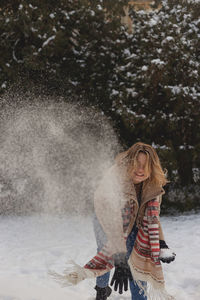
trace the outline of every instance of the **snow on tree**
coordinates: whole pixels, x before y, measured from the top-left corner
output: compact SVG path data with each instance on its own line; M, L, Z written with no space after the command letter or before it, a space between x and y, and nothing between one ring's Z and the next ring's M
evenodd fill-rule
M200 31L198 11L200 7L199 2L193 3L189 3L185 1L179 1L169 0L163 2L161 9L157 12L132 11L132 17L134 24L134 32L130 35L127 34L127 42L123 57L123 64L119 64L116 68L117 83L111 91L111 96L113 100L113 109L118 115L122 125L129 133L130 144L133 137L138 138L161 145L166 145L173 154L174 165L170 171L172 176L173 170L177 169L182 185L192 184L194 178L192 168L199 166L199 160L196 155L200 145L200 98L199 75L199 39Z

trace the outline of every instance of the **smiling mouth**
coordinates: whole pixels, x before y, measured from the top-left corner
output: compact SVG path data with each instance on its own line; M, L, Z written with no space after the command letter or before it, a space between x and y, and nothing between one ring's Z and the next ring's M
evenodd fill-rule
M144 175L145 174L141 175L140 175L136 173L134 174L138 177L143 177Z

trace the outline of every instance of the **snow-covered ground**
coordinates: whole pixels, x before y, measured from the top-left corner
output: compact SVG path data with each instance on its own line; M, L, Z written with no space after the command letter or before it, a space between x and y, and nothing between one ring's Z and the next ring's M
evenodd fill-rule
M60 217L41 215L43 216L9 217L0 216L0 226L1 230L0 241L0 300L90 300L95 299L95 292L94 288L95 282L93 279L84 281L77 286L62 288L50 278L47 272L51 269L62 272L65 267L65 263L71 258L81 265L85 264L96 252L96 247L91 218L72 216ZM169 292L175 296L177 300L200 300L200 215L187 215L189 216L171 217L162 217L161 220L165 234L166 241L177 254L175 262L168 265L163 265L167 288ZM121 296L113 292L109 299L114 300L130 299L130 293L128 292Z

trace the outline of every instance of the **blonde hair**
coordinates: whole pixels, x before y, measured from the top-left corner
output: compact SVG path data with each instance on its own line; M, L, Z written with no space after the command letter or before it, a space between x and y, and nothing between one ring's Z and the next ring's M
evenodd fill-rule
M141 142L137 142L126 151L119 154L116 158L116 162L118 165L122 165L126 166L127 174L127 176L131 177L137 165L137 160L139 153L144 153L147 157L147 159L145 167L145 173L150 175L149 176L147 180L147 181L157 186L164 186L168 181L166 177L167 171L162 169L160 161L158 156L154 148L150 145Z

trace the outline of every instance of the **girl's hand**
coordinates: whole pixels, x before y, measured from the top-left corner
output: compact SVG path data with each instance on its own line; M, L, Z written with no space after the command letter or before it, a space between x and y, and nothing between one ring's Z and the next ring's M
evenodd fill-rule
M132 275L129 266L127 262L126 255L125 253L118 253L120 254L115 254L113 257L115 261L115 269L111 282L111 286L115 285L114 286L114 290L117 291L118 289L119 294L122 294L123 292L128 290L128 283L129 279L132 280Z
M170 249L169 248L165 242L166 241L160 240L160 251L159 260L163 262L164 263L169 263L175 260L175 258L176 254Z

